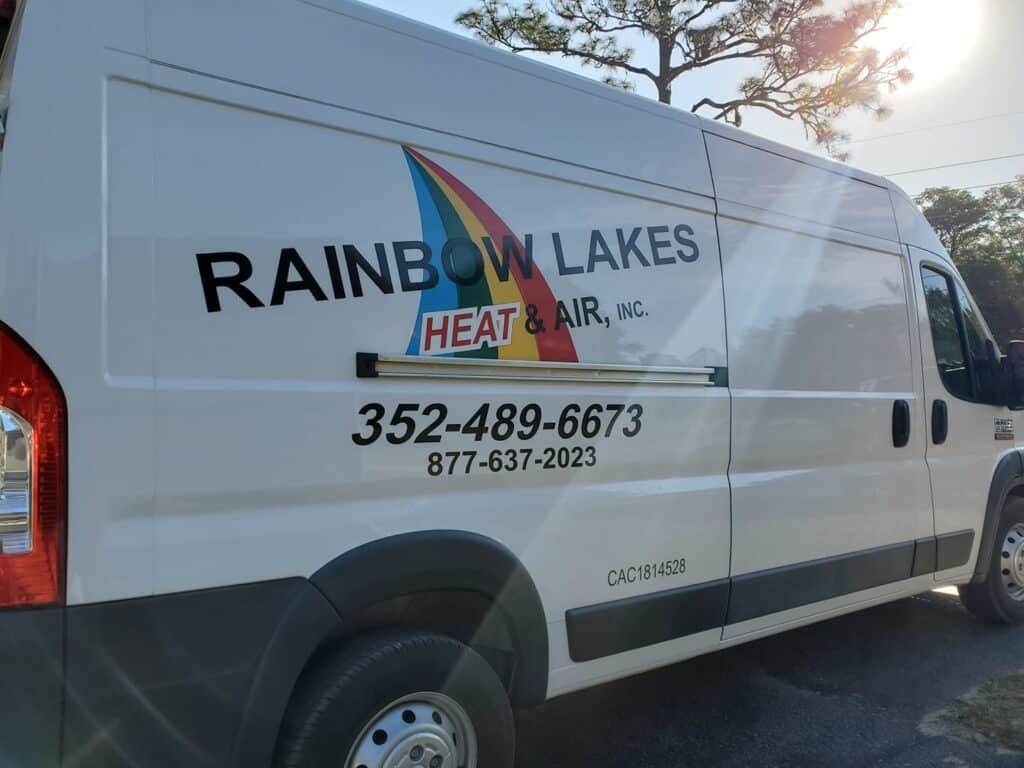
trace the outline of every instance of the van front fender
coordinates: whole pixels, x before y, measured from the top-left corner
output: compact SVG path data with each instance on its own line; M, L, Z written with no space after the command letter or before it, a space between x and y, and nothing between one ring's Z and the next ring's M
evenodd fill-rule
M979 583L985 581L990 566L994 541L998 531L1001 516L1007 497L1017 489L1024 487L1024 461L1021 450L1017 449L1003 456L994 472L988 497L977 559L972 583Z

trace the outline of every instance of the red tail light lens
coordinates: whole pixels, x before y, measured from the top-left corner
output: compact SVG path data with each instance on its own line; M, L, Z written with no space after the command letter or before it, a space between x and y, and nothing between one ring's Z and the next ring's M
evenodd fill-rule
M63 395L54 375L28 345L8 328L0 324L0 608L36 606L62 603L64 599L66 504L66 407Z

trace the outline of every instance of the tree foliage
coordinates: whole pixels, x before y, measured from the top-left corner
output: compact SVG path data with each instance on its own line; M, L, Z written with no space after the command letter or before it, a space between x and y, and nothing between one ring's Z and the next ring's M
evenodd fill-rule
M1001 346L1011 339L1024 339L1024 174L1013 183L992 188L979 198L965 191L941 187L927 189L916 199L924 213L954 260Z
M986 216L987 209L981 200L968 191L952 189L947 187L928 188L918 196L917 200L933 228L952 258L957 259L963 241L970 238L980 230Z
M902 0L844 0L846 6L834 11L823 10L825 0L524 0L480 0L479 5L458 15L455 22L473 31L483 41L517 52L542 52L571 58L606 72L605 83L632 89L636 77L652 81L662 102L672 103L672 83L685 74L729 62L748 62L750 74L739 82L736 93L707 96L690 105L690 109L739 126L747 110L760 109L801 121L807 133L835 154L845 136L835 131L834 120L853 107L866 110L881 118L888 114L882 94L910 81L912 75L903 65L907 53L903 49L882 53L865 41ZM651 68L637 63L635 51L623 41L635 38L653 41L657 48L657 64Z

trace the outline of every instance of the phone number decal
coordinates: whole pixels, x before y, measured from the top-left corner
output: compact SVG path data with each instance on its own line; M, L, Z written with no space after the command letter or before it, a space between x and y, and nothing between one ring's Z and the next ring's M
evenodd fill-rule
M598 461L595 446L556 448L549 447L539 451L529 448L496 449L488 452L462 451L432 452L427 456L427 473L434 477L448 475L487 472L493 473L525 471L537 469L543 470L594 467Z
M541 405L533 402L521 407L511 403L481 405L465 420L450 419L448 407L441 403L400 403L390 412L382 403L370 402L357 411L364 420L362 428L352 434L353 443L360 446L369 446L384 438L389 444L399 445L411 442L418 444L439 444L445 435L466 435L478 442L487 437L498 442L514 439L528 441L540 435L555 435L563 441L579 437L586 439L610 438L619 435L629 438L637 436L642 428L643 407L639 404L627 405L619 403L568 404L556 413L546 413Z

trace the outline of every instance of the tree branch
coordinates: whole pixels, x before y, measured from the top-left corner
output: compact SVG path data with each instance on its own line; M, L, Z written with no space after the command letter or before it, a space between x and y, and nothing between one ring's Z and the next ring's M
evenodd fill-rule
M686 73L735 61L757 62L758 72L738 83L737 95L722 100L707 96L693 104L692 111L714 110L712 116L739 126L747 109L761 109L785 118L801 120L806 132L834 152L838 146L833 121L849 109L865 109L881 119L889 112L882 100L882 88L891 90L909 81L910 73L901 65L907 54L902 48L883 55L870 46L870 37L901 0L834 0L827 11L822 11L823 0L476 0L478 7L459 15L456 20L485 41L514 51L557 54L606 71L605 81L622 87L638 76L654 82L661 100L670 102L673 82ZM634 32L657 43L657 70L634 63L634 50L621 44L622 35Z

